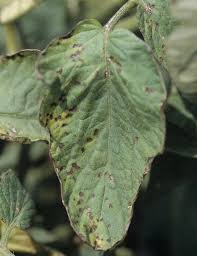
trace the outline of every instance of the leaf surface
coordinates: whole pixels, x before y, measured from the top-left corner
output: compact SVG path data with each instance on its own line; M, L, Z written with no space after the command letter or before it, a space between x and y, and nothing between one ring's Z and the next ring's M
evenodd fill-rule
M170 36L168 40L167 49L167 56L168 64L171 76L174 84L181 92L185 98L186 98L194 104L197 105L197 50L197 17L197 2L194 0L189 1L185 0L180 0L174 4L172 9L174 16L177 20L178 24L175 29Z
M3 222L8 226L17 227L23 229L27 228L29 225L30 220L33 213L33 207L32 202L28 195L20 183L13 171L9 170L8 171L3 173L0 177L0 217Z
M170 12L170 9L169 0L140 0L140 2L138 8L138 14L140 31L141 31L143 35L145 40L152 49L156 57L162 64L166 65L165 61L166 49L166 41L172 29L172 24L173 24Z
M144 175L149 171L152 159L163 150L165 131L165 120L161 110L166 97L166 91L162 83L160 73L146 44L129 31L118 28L108 35L101 25L95 20L81 22L69 37L62 38L53 42L40 57L38 67L44 81L49 86L49 93L42 106L42 122L49 129L51 137L50 151L61 183L62 197L70 218L72 225L81 238L97 249L107 250L123 239L129 226L134 202Z
M177 21L177 25L168 40L167 47L167 58L169 69L173 84L175 88L173 90L168 102L168 108L167 115L168 121L178 129L167 141L167 146L169 150L185 156L193 157L197 157L197 71L197 32L196 28L197 24L197 2L194 0L189 1L183 0L177 0L172 6L172 12ZM170 130L169 134L173 132Z
M41 82L36 79L35 72L35 62L37 58L38 51L24 51L17 54L10 56L0 58L0 137L3 139L13 140L22 142L29 141L45 140L49 140L49 135L46 129L42 127L39 121L39 115L40 107L44 94L44 88Z

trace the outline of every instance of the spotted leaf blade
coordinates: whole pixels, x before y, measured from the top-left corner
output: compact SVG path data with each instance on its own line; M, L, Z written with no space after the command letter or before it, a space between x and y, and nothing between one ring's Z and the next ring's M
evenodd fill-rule
M23 51L14 55L0 58L0 138L14 141L27 142L31 142L41 140L49 140L49 135L46 129L42 127L39 121L39 115L40 107L44 94L44 88L41 82L36 79L35 73L35 62L38 55L38 51Z
M8 171L3 173L0 177L0 218L10 229L10 225L12 228L17 227L23 229L27 228L31 219L31 217L33 213L33 205L31 200L26 192L20 183L18 179L12 170L8 170Z
M174 87L168 101L167 118L171 125L173 125L179 132L171 132L175 129L169 129L169 134L167 142L168 151L169 150L181 155L189 157L197 157L197 71L197 29L196 31L197 23L197 2L194 0L186 1L188 0L180 0L174 2L172 5L172 13L177 22L177 25L169 37L167 45L167 59L170 73Z
M137 15L138 15L140 31L141 31L143 35L145 40L147 43L152 49L156 58L165 66L166 64L166 42L167 38L172 30L173 24L173 22L170 11L170 5L169 0L140 0L140 2Z
M163 149L165 130L165 120L161 110L163 103L166 98L166 92L161 81L161 77L146 44L129 31L118 28L108 35L101 25L95 20L81 22L69 37L59 39L50 44L48 48L43 52L38 65L39 70L49 88L49 93L43 104L41 117L44 125L49 129L51 136L50 150L61 183L62 197L70 218L72 225L81 238L97 249L107 250L123 239L130 223L134 202L144 175L150 168L151 161Z

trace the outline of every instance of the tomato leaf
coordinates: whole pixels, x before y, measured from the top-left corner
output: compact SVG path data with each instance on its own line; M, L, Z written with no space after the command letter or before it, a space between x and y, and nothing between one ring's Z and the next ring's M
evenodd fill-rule
M41 82L36 79L35 72L35 60L37 59L38 51L23 51L14 55L0 58L0 138L5 139L23 142L30 141L45 140L49 140L49 135L46 129L42 127L39 121L39 115L40 107L44 94L45 90Z
M8 171L3 173L0 177L0 217L3 222L8 226L17 227L24 229L28 227L33 211L33 207L32 202L25 190L23 188L13 171L9 170Z
M163 150L165 131L165 119L161 109L166 98L166 90L163 85L161 75L146 44L129 31L121 29L117 29L110 33L106 32L102 26L95 20L83 21L78 25L72 35L55 41L44 51L39 60L38 68L49 89L49 93L43 103L41 119L43 123L49 130L51 137L50 151L61 183L62 197L70 218L72 225L81 238L97 249L107 250L123 239L129 226L134 202L144 175L149 171L151 163L154 157Z
M167 38L172 30L173 25L173 21L171 17L169 0L140 0L138 10L139 26L145 40L152 49L156 57L162 64L166 65L165 60L166 50L166 42Z
M168 40L167 47L167 57L170 74L171 75L174 88L168 102L167 117L170 124L175 126L178 131L177 131L172 134L172 129L169 129L169 134L170 136L167 140L167 144L168 150L172 151L185 156L193 157L197 157L197 72L196 74L197 66L197 33L196 29L197 23L197 4L195 0L188 1L186 0L179 0L172 5L172 12L177 21L177 25Z

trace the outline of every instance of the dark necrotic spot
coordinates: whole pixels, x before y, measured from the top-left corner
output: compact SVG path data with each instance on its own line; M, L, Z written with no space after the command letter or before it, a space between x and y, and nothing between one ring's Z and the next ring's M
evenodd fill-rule
M72 163L72 168L76 169L74 170L79 170L80 168L81 167L76 164L78 163Z
M70 107L69 112L76 112L77 110L76 106L75 106L71 108Z
M73 43L73 48L79 48L83 45L79 44L75 43L74 45Z
M84 193L83 192L79 192L79 196L82 197L84 196Z
M90 137L88 137L86 141L87 141L87 143L93 142L91 141L94 140Z
M97 129L95 129L94 132L94 136L98 135L99 130Z
M149 87L145 87L145 92L149 93L149 94L154 92L155 90L153 88Z

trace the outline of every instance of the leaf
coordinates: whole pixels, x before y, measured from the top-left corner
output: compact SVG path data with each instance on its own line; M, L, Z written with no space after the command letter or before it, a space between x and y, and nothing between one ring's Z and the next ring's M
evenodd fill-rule
M3 173L0 177L0 219L9 227L17 227L22 229L26 229L29 225L30 220L33 213L33 207L32 202L28 195L20 183L18 179L12 170L8 170L8 171Z
M29 11L34 7L41 1L39 0L6 0L8 1L3 1L2 4L0 2L0 23L3 24L4 24L12 22L17 19L24 14Z
M96 20L90 20L80 23L70 37L62 38L53 42L43 53L39 60L38 68L49 88L49 93L43 104L41 119L51 134L51 141L50 150L61 184L63 201L67 209L72 225L81 238L97 249L107 250L123 239L130 223L134 202L144 175L149 171L151 163L154 157L163 150L165 131L165 120L161 110L166 97L166 91L161 81L161 76L145 43L139 39L132 33L119 28L108 34Z
M187 0L179 0L173 7L173 13L178 22L182 21L176 28L171 35L168 41L167 55L169 68L172 78L173 82L185 97L193 103L197 105L197 50L197 32L196 28L197 24L197 19L195 18L197 15L197 2L194 0L189 1L189 4Z
M196 73L197 67L197 47L196 43L197 39L197 33L196 31L197 21L196 17L197 13L197 2L192 0L190 2L183 0L179 0L173 4L172 12L177 21L177 26L168 39L167 48L167 57L169 69L172 79L173 84L178 88L178 90L174 89L170 98L169 99L167 117L171 125L176 126L176 132L169 131L170 138L167 141L168 150L172 151L185 156L193 157L197 157L197 77Z
M157 59L164 65L166 65L165 61L166 49L166 42L167 38L172 30L173 22L171 17L170 10L169 0L140 0L140 2L138 8L138 14L140 31L141 31L143 35L145 40L153 50L154 53Z
M0 137L3 139L13 140L22 142L44 140L49 140L49 135L46 129L42 127L39 121L39 115L40 107L45 91L42 83L36 80L34 68L35 62L39 51L23 51L19 53L11 56L9 56L0 58Z
M167 119L170 123L168 131L167 144L167 148L168 150L179 154L184 156L191 157L197 157L197 108L193 106L194 105L182 96L174 86L172 92L168 100L167 111L166 109L167 115Z
M8 245L9 250L12 251L22 253L34 255L38 255L55 256L64 256L64 254L53 249L39 244L38 242L33 239L32 238L28 232L20 229L18 228L13 228L10 234ZM5 226L5 225L1 220L0 225L0 231L1 229L3 230Z

